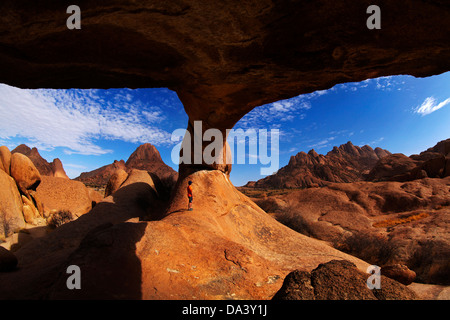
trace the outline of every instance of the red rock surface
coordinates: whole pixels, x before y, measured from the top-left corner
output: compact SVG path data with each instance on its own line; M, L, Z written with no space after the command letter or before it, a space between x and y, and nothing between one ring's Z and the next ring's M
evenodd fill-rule
M0 169L9 175L10 175L10 169L11 153L7 147L5 146L0 146Z
M450 175L450 138L439 142L433 147L426 150L418 155L412 155L408 157L402 154L396 154L390 155L380 160L371 170L366 179L369 181L409 181L428 177L433 178L438 178L445 177Z
M92 207L92 200L87 187L83 183L67 179L47 176L43 176L42 181L36 191L37 195L42 203L44 216L48 216L53 211L58 211L69 210L76 218L90 211Z
M359 248L352 252L374 264L387 263L400 263L405 264L417 273L418 279L428 283L445 283L450 255L450 237L448 232L450 212L450 177L439 179L429 178L406 182L370 182L334 183L322 188L312 188L282 193L275 195L253 199L259 206L275 216L279 221L304 234L333 243L343 249ZM387 249L384 253L378 249L383 248Z

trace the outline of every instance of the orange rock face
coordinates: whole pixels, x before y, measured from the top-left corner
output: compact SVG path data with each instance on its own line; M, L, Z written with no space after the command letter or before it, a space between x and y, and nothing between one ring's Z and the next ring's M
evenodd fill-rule
M12 233L25 226L24 219L22 213L23 204L18 190L15 182L13 178L12 178L4 172L0 170L0 238L4 238L12 234Z
M32 162L28 157L20 153L13 153L11 157L11 175L16 182L19 189L22 193L27 195L29 190L35 190L41 181L41 175Z
M43 176L42 181L37 190L37 195L42 203L44 214L46 216L53 210L59 211L64 210L68 210L76 217L80 216L90 211L92 207L92 201L88 190L85 185L80 182L56 177Z

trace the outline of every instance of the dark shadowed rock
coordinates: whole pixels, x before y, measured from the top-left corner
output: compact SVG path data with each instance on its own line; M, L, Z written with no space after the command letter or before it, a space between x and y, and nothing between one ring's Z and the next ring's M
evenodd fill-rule
M374 300L375 298L372 292L367 286L367 280L369 275L358 270L354 264L348 261L342 260L334 260L324 264L321 264L311 272L311 283L314 288L315 295L315 299L320 300Z
M18 262L17 258L16 257L13 253L6 249L0 246L0 272L7 272L15 270L17 266Z
M367 281L370 275L357 269L353 263L343 260L334 260L321 264L310 272L296 270L287 275L281 288L273 297L274 300L377 300L413 300L417 298L415 294L405 286L391 279L381 276L381 289L369 289L367 285Z
M311 284L311 275L309 272L297 270L295 270L290 273L285 278L282 286L272 299L275 300L314 300L314 288Z

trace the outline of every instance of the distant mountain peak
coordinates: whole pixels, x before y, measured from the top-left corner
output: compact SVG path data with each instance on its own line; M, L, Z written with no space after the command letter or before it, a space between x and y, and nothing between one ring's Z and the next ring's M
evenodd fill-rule
M11 153L20 153L26 155L33 163L38 170L41 175L50 176L60 177L69 179L64 169L60 159L56 158L50 163L40 155L39 150L35 147L31 148L24 144L21 144L11 151Z
M141 161L145 161L162 162L162 159L159 152L155 146L149 143L146 143L141 145L131 154L126 163L127 166L133 166L137 164Z
M143 170L148 171L158 176L162 182L168 186L170 186L174 184L177 178L178 173L174 170L163 161L159 152L155 146L149 143L145 143L137 147L135 151L131 154L126 162L123 160L118 161L116 160L110 164L89 172L84 172L75 179L86 184L98 186L105 186L112 175L116 170L121 169L129 172L134 169Z
M335 146L325 155L320 155L312 148L308 153L302 151L291 157L288 165L282 168L275 174L262 179L254 183L255 187L276 188L296 188L320 186L330 182L350 182L362 180L364 175L383 157L391 154L389 151L378 148L374 150L369 146L365 146L361 147L353 145L351 141L339 146Z

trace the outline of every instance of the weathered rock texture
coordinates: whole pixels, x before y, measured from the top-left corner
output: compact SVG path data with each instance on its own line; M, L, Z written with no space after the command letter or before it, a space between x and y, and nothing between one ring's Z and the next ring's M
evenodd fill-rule
M359 271L354 264L348 261L342 260L333 260L320 265L310 273L296 270L287 275L284 281L283 285L273 298L273 300L378 300L412 300L417 299L416 294L405 286L382 275L380 283L381 289L369 289L367 285L369 274Z
M25 0L1 1L0 34L0 82L24 88L48 87L53 88L167 87L177 92L189 117L188 129L195 120L203 120L205 129L212 127L222 130L232 127L244 115L256 106L320 89L327 89L340 82L356 81L388 75L407 74L422 77L441 73L450 70L450 45L448 41L450 10L448 3L442 0L426 1L415 0L385 1L378 3L382 11L382 26L380 30L370 30L366 27L368 1L322 1L282 2L270 0L244 2L235 0L215 2L162 1L142 2L122 0L82 3L82 29L69 31L66 25L68 3L47 0L36 3Z
M92 200L87 187L83 183L67 179L57 177L43 176L42 181L38 188L36 193L42 203L43 209L43 214L46 218L53 212L62 211L66 210L71 212L75 218L89 212L92 208Z
M5 146L0 146L0 169L9 175L10 175L10 167L11 157L11 153L7 147Z

